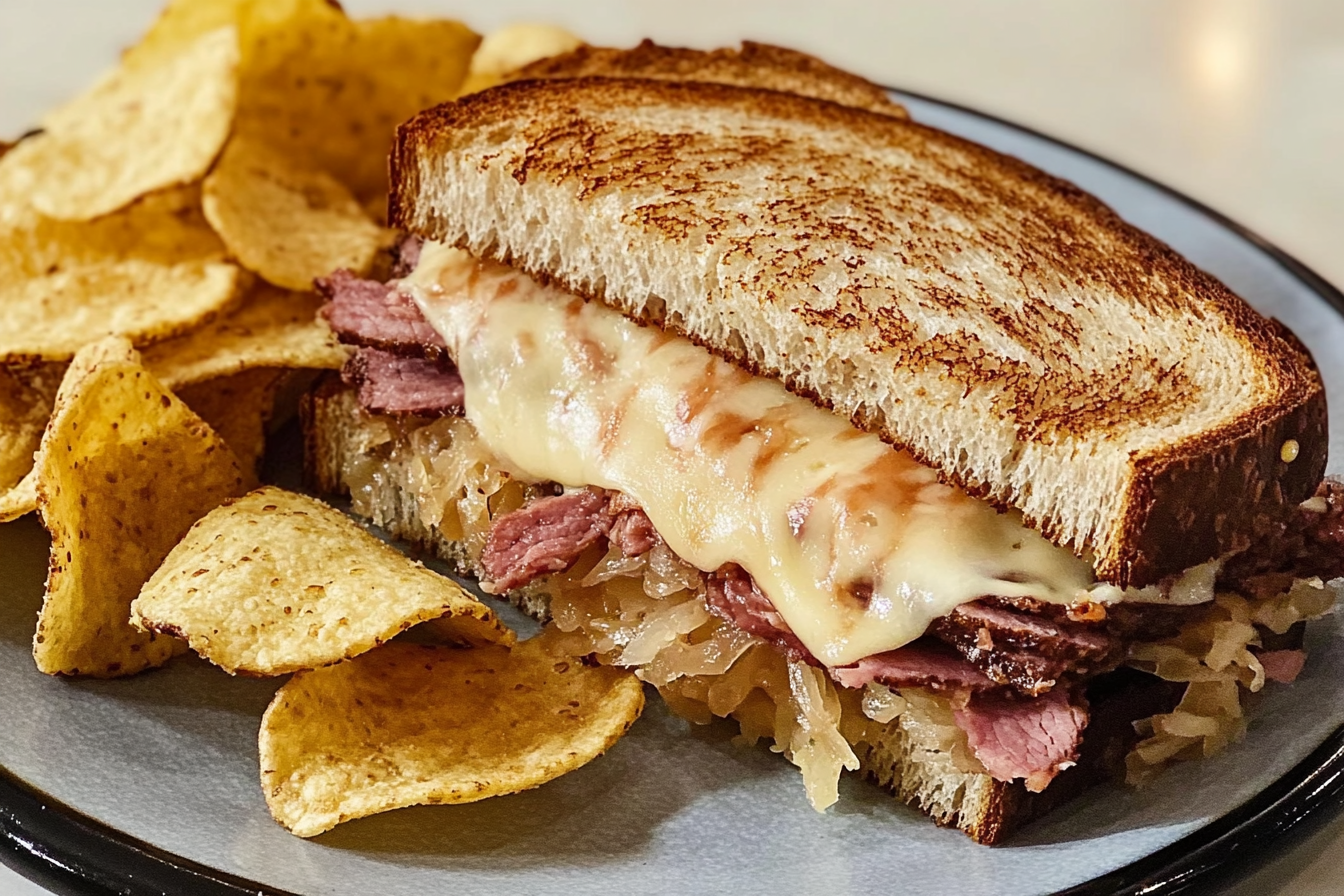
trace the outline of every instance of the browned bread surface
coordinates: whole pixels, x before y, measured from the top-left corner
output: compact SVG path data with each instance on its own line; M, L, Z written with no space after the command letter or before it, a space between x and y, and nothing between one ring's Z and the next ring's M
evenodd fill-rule
M588 77L633 78L684 81L699 81L775 90L813 97L889 115L908 118L905 109L891 99L884 88L805 53L746 40L739 48L722 48L710 51L661 46L648 39L627 50L584 45L570 52L537 61L507 74L506 80L557 79Z
M579 79L512 83L423 113L400 127L392 158L392 220L398 226L501 260L642 320L659 323L756 372L771 375L913 453L952 481L1001 506L1015 506L1048 537L1094 559L1100 577L1121 585L1144 585L1241 546L1264 518L1308 497L1323 475L1326 449L1324 388L1308 352L1280 324L1263 318L1218 282L1078 188L986 148L913 122L784 93L701 83ZM1294 461L1281 452L1290 439L1299 447Z

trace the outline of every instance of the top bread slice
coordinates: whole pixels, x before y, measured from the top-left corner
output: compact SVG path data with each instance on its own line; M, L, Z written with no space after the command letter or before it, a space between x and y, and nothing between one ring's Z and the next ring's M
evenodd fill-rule
M903 106L893 101L885 89L858 76L835 67L811 55L766 44L744 41L739 48L721 48L709 51L661 46L647 39L632 49L614 49L582 45L575 50L536 61L504 76L507 81L589 77L636 78L660 80L705 82L784 91L904 118L909 116Z
M1324 474L1326 446L1324 388L1308 352L1284 326L1260 316L1222 285L1085 193L1016 159L907 120L780 92L720 85L642 80L580 79L511 83L420 114L400 128L393 148L390 217L395 225L506 263L681 334L756 372L774 377L911 452L972 493L1021 510L1029 524L1093 562L1100 579L1140 587L1247 545L1259 525L1309 496Z

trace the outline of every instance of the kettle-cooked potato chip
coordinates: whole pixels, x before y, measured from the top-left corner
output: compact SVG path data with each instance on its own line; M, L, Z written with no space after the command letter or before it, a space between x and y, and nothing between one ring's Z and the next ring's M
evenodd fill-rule
M379 248L390 241L393 236L368 218L357 201L342 184L322 171L291 162L262 144L234 138L203 185L203 207L209 221L241 264L274 284L296 290L310 290L314 279L342 267L360 274L366 273Z
M411 805L465 803L533 788L580 767L610 749L639 716L645 702L641 684L632 673L609 667L591 667L550 654L544 634L507 650L499 647L460 649L395 642L339 665L297 674L277 692L262 721L259 739L262 787L273 817L298 836L311 837L348 820Z
M74 266L135 259L169 265L184 262L224 261L226 247L208 224L201 209L199 184L161 190L143 197L120 211L86 222L60 221L47 217L25 204L24 196L14 198L0 191L0 204L8 207L8 214L0 225L0 275L7 284L19 279L44 276Z
M169 0L149 30L136 45L125 52L122 62L123 67L130 68L153 66L181 52L183 48L208 33L223 27L240 25L246 7L257 0Z
M144 362L161 380L175 389L256 368L313 369L339 369L349 354L317 313L323 300L314 294L288 291L259 281L240 307L215 321L184 336L156 344L143 352Z
M30 476L43 431L50 416L65 364L37 364L33 365L0 366L0 522L5 522L32 511L36 506L35 477Z
M489 608L450 579L430 571L366 532L341 512L313 498L266 486L201 518L145 586L131 609L137 626L185 638L193 650L233 674L276 675L327 665L369 650L418 623L440 618L462 643L510 643L514 637Z
M204 420L232 449L247 477L249 487L258 484L257 475L265 449L267 425L272 417L278 388L287 373L283 370L257 367L180 387L165 381L188 406Z
M336 4L324 0L173 0L140 44L128 51L121 67L132 71L159 64L213 28L234 24L238 30L241 55L236 133L267 143L300 165L325 170L353 191L361 203L377 203L386 193L386 157L395 126L422 109L455 97L462 83L479 37L460 23L444 20L411 20L393 16L352 22Z
M207 171L230 133L237 99L239 49L237 31L228 27L210 32L153 65L118 68L88 91L44 118L45 132L24 142L26 151L7 154L0 166L25 165L31 181L29 197L34 208L56 219L87 220L119 209L140 196L159 189L196 180Z
M37 214L31 203L30 194L34 181L30 161L41 153L41 141L37 139L43 135L39 133L27 136L14 143L0 160L0 228L7 230L13 227L24 226Z
M0 283L0 363L69 360L79 349L110 334L123 335L140 345L171 338L212 320L241 298L241 272L234 265L196 262L170 266L136 259L74 266L49 275Z
M36 509L36 475L34 471L34 458L53 407L57 392L66 364L33 364L0 367L0 522L8 522Z
M323 350L324 339L334 340L323 322L312 319L319 300L314 296L291 294L265 287L278 297L299 299L292 312L264 305L254 314L219 328L209 327L205 334L216 333L218 349L211 355L207 341L194 341L194 334L153 347L142 355L142 363L165 385L172 389L231 447L252 484L265 447L266 426L272 414L277 389L290 367L338 367L345 351L338 346ZM8 522L37 509L34 456L49 418L65 364L0 366L0 522ZM159 347L180 347L181 351L158 352Z
M354 21L322 0L274 0L250 6L241 23L243 52L236 134L267 142L297 163L325 170L350 188L361 201L383 194L387 189L386 158L396 125L425 108L454 98L461 85L479 37L460 23L442 20L412 20L395 17Z
M141 365L128 340L113 337L88 346L78 354L64 377L38 456L37 481L40 514L52 540L47 588L34 641L34 657L39 670L52 674L113 677L160 665L179 649L174 640L137 630L129 622L130 605L141 587L194 522L226 498L242 493L245 477L231 451L201 419L162 386Z
M554 25L531 23L515 23L501 28L485 36L471 59L470 70L461 92L465 94L482 90L500 83L503 75L529 64L551 56L569 52L582 45L583 41L571 32Z
M21 480L7 491L0 493L0 523L13 520L37 510L36 471L34 467Z

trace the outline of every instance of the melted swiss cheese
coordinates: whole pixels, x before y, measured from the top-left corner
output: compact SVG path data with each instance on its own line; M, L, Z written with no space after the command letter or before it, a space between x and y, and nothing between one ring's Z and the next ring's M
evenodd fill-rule
M637 324L605 306L544 285L510 268L427 242L415 271L401 283L446 342L465 383L465 413L491 451L522 474L571 486L593 485L623 491L642 507L671 549L688 562L710 572L731 561L746 568L802 643L826 666L841 666L912 641L935 619L961 603L989 594L1070 604L1095 581L1089 565L1023 526L1017 513L1002 513L939 481L931 468L767 378L750 375L683 338Z

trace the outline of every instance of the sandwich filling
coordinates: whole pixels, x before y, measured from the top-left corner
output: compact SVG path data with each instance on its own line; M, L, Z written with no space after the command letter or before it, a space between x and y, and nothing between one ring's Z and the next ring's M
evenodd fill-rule
M935 471L770 379L750 375L682 338L634 323L607 307L540 284L514 269L430 243L401 285L445 343L464 384L465 414L489 449L518 475L572 487L595 486L620 492L640 507L677 557L706 572L734 563L746 571L799 642L826 667L846 666L909 643L958 606L986 595L1066 605L1089 603L1095 581L1089 565L1024 526L1016 513L1003 513L939 481ZM1206 586L1194 599L1212 599L1211 575Z
M905 454L769 380L751 376L684 340L457 250L407 241L399 281L384 285L339 272L319 284L334 302L324 312L343 339L363 346L344 371L363 408L389 414L391 455L351 480L410 477L397 488L416 495L422 523L462 542L488 590L515 592L540 578L556 623L574 636L573 651L634 667L688 718L733 715L749 739L766 735L802 769L809 795L819 808L833 802L840 769L897 741L945 758L949 775L986 775L1040 790L1059 772L1088 758L1080 749L1097 675L1128 659L1172 681L1194 681L1170 723L1145 722L1148 737L1131 755L1140 771L1183 751L1207 751L1240 735L1239 692L1300 667L1299 642L1274 635L1329 607L1332 591L1274 574L1254 600L1214 593L1220 565L1207 563L1160 587L1128 592L1097 582L1089 565L1003 514L951 487ZM1176 698L1159 695L1134 721L1172 708ZM1228 570L1242 581L1266 571L1234 560ZM1328 579L1342 561L1301 566ZM355 508L380 520L352 480Z

